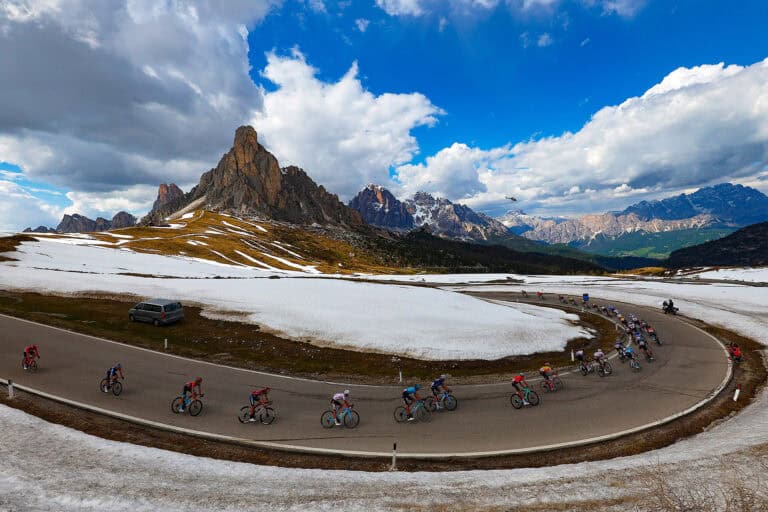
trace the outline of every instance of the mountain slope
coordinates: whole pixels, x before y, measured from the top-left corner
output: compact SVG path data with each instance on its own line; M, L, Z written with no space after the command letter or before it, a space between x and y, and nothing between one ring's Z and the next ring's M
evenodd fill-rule
M349 203L349 207L359 212L364 222L376 226L399 230L411 230L414 226L414 218L408 211L404 203L400 202L394 195L385 188L378 185L370 184L359 192Z
M723 238L672 252L666 263L668 267L677 268L695 266L759 266L768 265L768 221L743 228Z

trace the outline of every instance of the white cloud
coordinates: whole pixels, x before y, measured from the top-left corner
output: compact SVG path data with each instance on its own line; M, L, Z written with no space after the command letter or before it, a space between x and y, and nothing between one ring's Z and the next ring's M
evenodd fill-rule
M310 9L316 12L321 13L326 13L327 11L324 1L325 0L309 0L309 3Z
M376 95L366 90L358 77L357 62L337 82L323 82L316 77L317 70L307 63L302 53L295 48L290 56L279 56L273 53L267 54L267 65L261 75L278 87L274 92L264 91L264 110L255 115L252 122L265 146L277 156L283 166L292 164L306 169L313 179L344 198L349 198L368 182L386 183L389 167L409 162L418 151L418 144L410 131L417 126L432 126L442 111L420 93L401 94L389 93Z
M364 18L360 18L355 20L355 23L359 31L363 33L366 31L370 23L370 20Z
M602 108L578 131L484 151L456 143L432 156L421 166L405 165L398 168L398 176L404 190L426 187L442 192L450 199L460 199L473 206L495 212L505 209L507 194L517 197L523 207L542 213L583 213L624 205L626 200L616 201L628 195L642 197L731 180L762 184L762 189L768 191L768 184L761 177L768 163L768 64L766 60L747 67L710 65L675 70L641 96L630 98L619 105ZM450 154L454 178L443 160Z
M646 4L646 0L603 0L601 3L604 14L616 14L623 17L632 17Z
M553 40L550 34L545 32L538 37L537 42L537 46L540 47L545 47L550 46L553 42Z
M422 0L376 0L376 5L382 9L388 14L392 16L405 16L403 15L420 16L425 12L422 8Z
M0 231L17 231L29 226L33 228L42 225L48 227L57 225L59 219L57 210L31 194L17 183L0 179L0 226Z
M65 195L73 203L61 212L68 214L79 213L94 219L99 216L109 219L116 213L120 211L136 212L136 216L149 212L157 192L157 187L143 185L139 185L118 190L101 193L69 192Z
M585 39L581 41L580 46L583 47L590 43L590 38L585 38Z

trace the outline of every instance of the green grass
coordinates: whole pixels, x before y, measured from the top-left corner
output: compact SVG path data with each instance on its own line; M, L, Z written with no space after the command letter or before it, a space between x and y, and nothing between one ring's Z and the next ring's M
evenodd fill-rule
M732 233L734 229L720 228L706 228L702 229L689 229L665 232L651 233L641 231L626 233L614 238L600 235L586 243L575 244L577 248L590 253L612 256L632 256L659 259L664 259L674 250L699 244L724 237Z

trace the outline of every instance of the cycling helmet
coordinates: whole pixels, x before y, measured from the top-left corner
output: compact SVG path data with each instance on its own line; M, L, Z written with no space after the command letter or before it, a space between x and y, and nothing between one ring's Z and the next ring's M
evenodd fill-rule
M439 378L442 380L445 380L446 379L446 375L445 374L441 374Z
M122 369L122 367L121 363L117 363L115 366L116 369Z
M344 391L344 395L347 396L350 394L350 390L347 389Z
M197 377L194 382L197 384L201 383L203 379L201 378L203 377Z
M550 366L550 363L549 362L545 362L544 366Z
M421 387L421 385L419 384L415 384L414 387L414 389L419 390Z

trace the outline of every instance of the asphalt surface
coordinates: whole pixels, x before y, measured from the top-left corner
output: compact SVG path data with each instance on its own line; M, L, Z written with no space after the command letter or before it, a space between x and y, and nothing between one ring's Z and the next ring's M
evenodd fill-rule
M615 372L606 378L560 371L566 390L549 394L542 392L535 375L530 375L530 382L541 398L541 405L515 410L510 406L511 385L507 382L484 385L452 386L460 404L456 411L432 414L432 422L397 424L392 415L404 386L339 385L224 367L135 348L0 315L0 377L43 391L94 406L160 423L236 437L306 447L388 453L396 440L399 453L462 453L520 449L576 441L615 433L663 419L697 404L719 386L728 371L728 360L721 346L712 338L686 323L645 307L623 307L621 312L633 312L653 324L665 344L660 347L652 345L657 359L650 364L641 359L642 369L638 374L617 360L611 360ZM332 394L348 387L362 422L356 429L322 428L319 420ZM271 425L241 424L236 417L241 406L246 405L251 388L270 386L278 419ZM173 414L169 402L181 392L182 384L199 376L203 377L204 409L199 417ZM120 361L125 369L124 391L119 398L99 391L98 386L107 368ZM33 342L39 346L42 356L37 373L24 372L20 365L23 348ZM603 349L612 351L612 343L605 342Z

